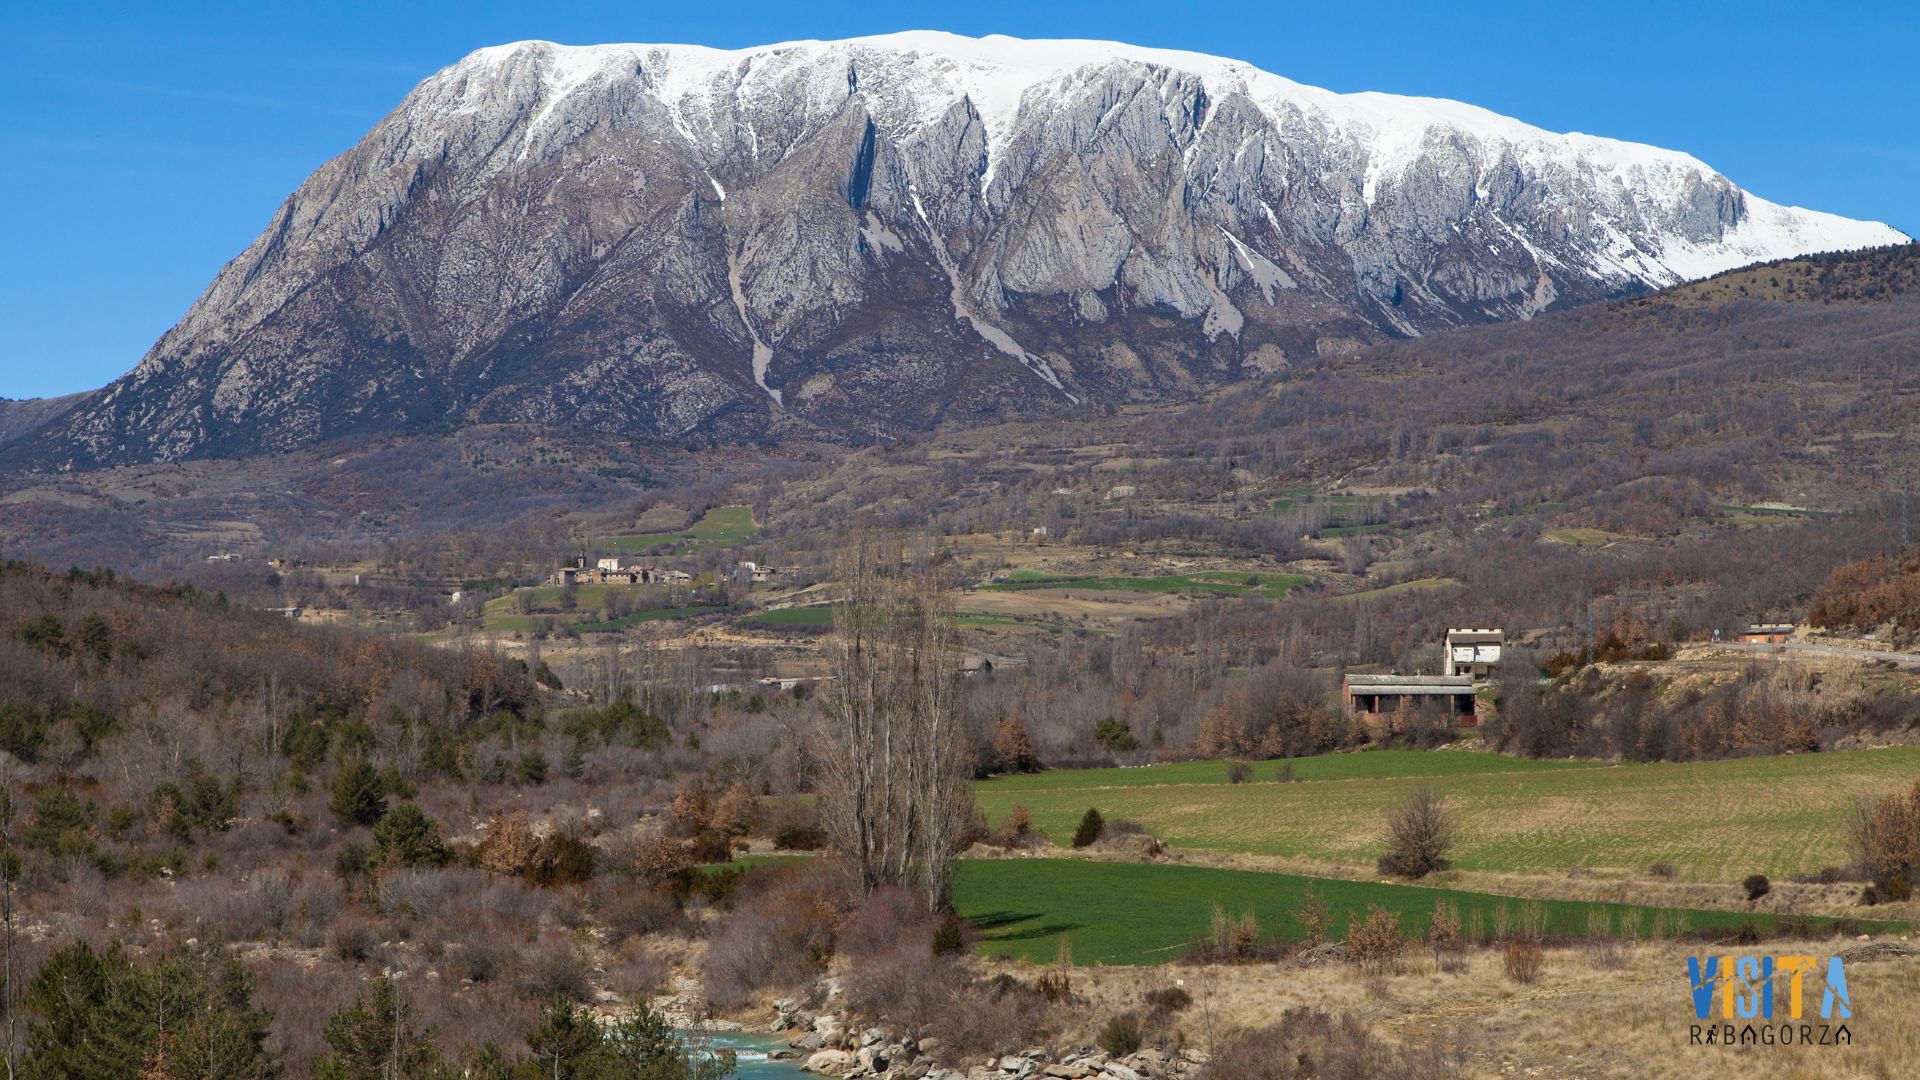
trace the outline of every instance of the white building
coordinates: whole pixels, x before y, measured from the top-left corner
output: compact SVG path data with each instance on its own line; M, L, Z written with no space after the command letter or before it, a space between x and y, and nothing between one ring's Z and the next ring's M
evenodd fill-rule
M1500 667L1505 631L1495 628L1448 629L1445 637L1443 676L1471 676L1475 678L1487 678Z

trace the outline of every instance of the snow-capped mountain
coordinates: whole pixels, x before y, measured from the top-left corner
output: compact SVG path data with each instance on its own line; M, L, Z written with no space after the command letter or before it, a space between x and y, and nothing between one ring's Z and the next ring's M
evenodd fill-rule
M865 436L972 417L1177 394L1382 338L1534 313L1787 255L1904 242L1893 228L1765 202L1687 154L1580 134L1555 134L1455 101L1317 90L1227 59L1105 42L979 39L920 32L834 42L799 42L735 51L671 45L564 46L534 41L483 49L425 80L354 148L318 169L131 373L37 438L43 463L76 465L287 448L346 434L484 422L545 422L644 435L758 437L797 425Z

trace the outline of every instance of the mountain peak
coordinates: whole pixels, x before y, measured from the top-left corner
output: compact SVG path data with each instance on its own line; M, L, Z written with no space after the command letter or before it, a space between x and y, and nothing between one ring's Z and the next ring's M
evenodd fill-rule
M985 179L990 182L1029 93L1037 110L1067 90L1070 77L1089 68L1130 64L1195 78L1212 104L1236 94L1252 104L1277 128L1290 122L1318 125L1367 148L1361 200L1373 204L1383 179L1403 172L1434 142L1459 134L1533 161L1567 162L1601 180L1671 204L1703 186L1734 186L1726 177L1686 152L1578 132L1556 133L1465 102L1369 91L1343 94L1300 83L1230 58L1102 40L971 37L942 31L915 30L838 40L801 40L730 50L671 44L562 45L546 41L525 41L478 50L435 78L532 62L542 76L542 120L567 96L597 78L640 81L663 103L685 115L684 133L709 136L693 121L714 111L713 96L749 93L758 67L778 73L802 66L815 76L809 88L828 101L860 94L859 65L877 62L880 87L910 92L871 95L875 119L900 138L939 122L947 110L964 101L979 115L987 132ZM1609 250L1620 271L1662 286L1758 261L1806 253L1902 243L1907 237L1889 226L1778 204L1741 191L1732 228L1719 244L1673 243L1656 252Z
M915 31L842 41L799 41L731 51L688 45L519 43L480 50L424 81L353 149L321 167L130 375L32 438L40 461L66 465L297 447L344 434L495 421L563 424L660 437L761 438L799 424L818 436L862 439L974 416L1048 412L1095 400L1155 399L1281 369L1302 357L1654 288L1771 258L1904 241L1895 229L1767 203L1687 154L1582 134L1557 134L1456 101L1318 90L1231 59L1101 41L1036 41Z

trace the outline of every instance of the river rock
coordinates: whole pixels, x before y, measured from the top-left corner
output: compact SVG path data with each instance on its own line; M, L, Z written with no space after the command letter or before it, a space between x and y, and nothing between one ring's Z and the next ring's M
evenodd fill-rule
M832 1049L818 1051L809 1057L804 1067L806 1071L832 1076L848 1076L856 1070L857 1064L853 1055L845 1051Z

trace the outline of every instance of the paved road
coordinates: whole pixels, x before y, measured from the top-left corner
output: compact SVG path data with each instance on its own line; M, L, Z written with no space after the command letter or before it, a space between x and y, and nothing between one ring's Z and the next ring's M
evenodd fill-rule
M1797 654L1887 661L1903 667L1920 667L1920 653L1882 651L1872 649L1810 643L1792 642L1781 644L1754 644L1731 642L1722 642L1717 646L1730 650L1779 655Z

